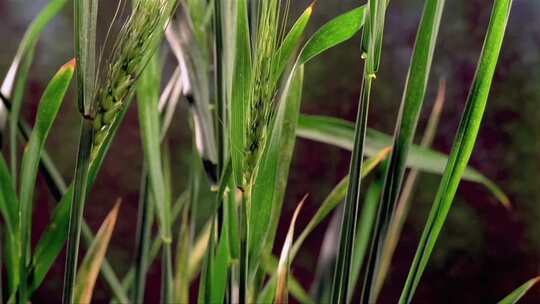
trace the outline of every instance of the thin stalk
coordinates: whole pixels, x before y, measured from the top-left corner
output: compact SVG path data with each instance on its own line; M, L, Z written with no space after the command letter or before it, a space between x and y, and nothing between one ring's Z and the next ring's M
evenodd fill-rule
M337 304L346 302L348 293L350 275L352 264L347 262L351 260L356 230L356 225L359 214L359 200L361 181L361 170L363 163L364 148L371 88L373 78L367 72L367 63L364 67L362 87L355 129L354 145L350 167L350 181L345 202L344 213L341 226L339 252L337 259L332 288L332 303Z
M32 63L35 51L32 49L24 59L23 58L21 69L22 72L20 78L16 80L14 95L12 99L14 101L10 110L9 120L10 128L10 170L15 189L16 188L18 170L17 163L18 147L16 139L17 139L17 126L23 102L23 95L27 84L28 72Z
M189 198L189 192L187 191L182 193L175 203L172 209L172 224L176 221L180 214L182 209L187 202ZM153 241L150 247L148 258L147 265L152 264L159 252L163 243L162 237L157 236ZM126 274L123 279L121 285L125 289L129 289L132 285L134 281L134 267L131 267Z
M89 168L94 137L93 120L91 116L95 101L93 87L96 74L96 54L95 50L96 44L96 26L98 2L93 0L74 0L75 46L75 55L78 66L76 71L77 77L77 105L82 117L81 129L77 160L75 170L73 198L71 202L67 243L66 262L64 277L64 284L62 300L64 304L72 304L74 297L74 291L77 269L81 230L83 219L84 207L87 193Z
M223 82L224 81L223 66L223 48L221 20L222 20L221 8L222 4L221 1L214 1L214 72L215 94L217 108L216 115L215 124L217 136L218 160L217 162L218 168L217 176L221 176L223 168L225 156L225 139L227 135L224 125L224 121L226 116L225 101L225 94Z
M83 118L81 129L81 133L76 167L75 172L74 191L72 203L70 211L70 216L67 245L66 269L65 270L63 295L62 302L66 304L72 303L77 269L78 254L80 242L80 238L84 207L86 196L90 158L93 140L93 130L92 121Z
M152 203L150 200L147 169L143 168L141 183L141 194L139 199L137 231L135 265L134 279L135 283L132 290L132 299L133 303L143 303L146 279L146 275L149 260L148 255L150 247L152 222L154 212Z
M162 285L161 300L163 304L172 303L173 296L172 291L173 293L173 288L172 284L173 282L172 249L172 244L171 240L166 240L163 242L162 255Z
M239 277L239 304L247 303L248 270L248 248L247 244L248 238L248 225L247 220L248 216L247 211L248 205L247 207L249 192L249 188L246 188L246 192L241 192L241 202L239 210L239 218L240 226L239 224L240 236L240 254Z

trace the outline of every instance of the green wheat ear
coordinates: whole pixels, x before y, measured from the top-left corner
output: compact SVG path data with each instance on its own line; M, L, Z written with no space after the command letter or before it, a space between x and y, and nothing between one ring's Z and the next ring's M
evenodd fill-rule
M274 108L273 101L276 95L277 85L271 81L274 70L274 63L279 46L283 39L283 34L290 4L289 0L284 1L280 0L270 0L268 1L262 1L259 5L257 18L258 22L256 33L254 47L254 55L253 70L251 82L251 90L249 96L249 104L247 116L245 158L246 164L244 175L244 179L245 183L250 184L257 166L261 153L265 148L268 130L268 124L271 119ZM281 7L282 2L286 2L284 8Z
M114 44L113 52L108 62L104 76L97 90L95 115L93 121L94 137L92 153L93 160L99 148L108 134L114 121L119 117L135 87L135 81L141 73L149 59L157 47L169 17L176 6L176 1L168 0L137 0L128 19L122 28Z

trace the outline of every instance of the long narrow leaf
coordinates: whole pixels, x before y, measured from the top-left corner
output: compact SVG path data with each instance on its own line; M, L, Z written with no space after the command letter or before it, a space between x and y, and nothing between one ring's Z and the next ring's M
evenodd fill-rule
M6 229L6 233L13 234L17 231L18 223L18 213L17 209L19 205L15 190L13 187L12 180L8 169L4 159L2 155L0 155L0 214L2 215Z
M155 203L159 220L160 234L168 246L170 246L171 233L170 228L170 204L169 199L165 192L165 184L163 174L160 144L160 126L158 106L160 77L159 76L159 68L156 55L154 56L147 67L143 72L137 86L137 94L139 118L144 155L145 162L148 168L149 176L149 189ZM138 295L134 300L135 304L143 300L144 290L139 290L134 293ZM172 270L168 269L169 282L172 282ZM138 281L135 286L138 288L142 287ZM164 265L170 265L170 263L164 261ZM144 273L139 279L144 280Z
M273 76L272 83L276 82L285 69L287 64L291 59L294 52L298 46L301 38L308 23L311 17L313 10L313 4L307 8L294 24L289 32L283 41L279 49L275 55L277 59L275 64Z
M59 110L71 81L75 68L75 60L71 60L60 69L50 82L45 90L41 99L36 118L35 124L23 156L21 168L21 180L20 195L19 216L20 234L21 240L19 252L21 258L20 269L20 278L19 299L24 301L28 298L26 285L27 273L27 268L30 261L28 254L30 250L32 214L33 206L33 197L41 153L50 130Z
M473 150L484 112L492 81L502 44L510 12L512 0L496 0L493 9L484 44L462 119L459 126L452 150L427 222L425 227L404 287L400 299L400 303L410 303L432 252L439 234L443 226L459 184Z
M289 227L284 244L283 244L281 253L279 261L276 272L277 272L277 283L276 292L275 296L274 303L279 304L284 304L288 303L288 293L287 289L289 272L291 257L291 250L293 242L296 221L304 203L307 198L307 195L305 195L296 208L290 223Z
M242 177L244 158L244 149L246 141L245 137L246 115L251 76L251 49L249 37L249 32L247 10L247 0L239 0L237 4L236 45L236 51L234 65L234 78L232 82L232 94L231 103L229 109L229 123L230 121L229 131L230 150L235 181L237 185L243 185Z
M297 135L303 138L309 139L328 144L337 146L351 151L354 134L354 127L352 123L337 118L321 116L300 115ZM406 164L410 168L415 168L427 173L442 174L446 163L448 159L446 155L433 150L412 145L409 151ZM472 168L466 167L463 177L466 180L476 182L483 185L507 208L510 204L509 199L499 187L492 181L477 171ZM392 138L388 135L373 129L368 129L366 135L366 144L365 155L372 156L381 149L392 145Z
M499 300L498 304L514 304L518 302L528 291L540 281L540 277L535 277L526 282L500 301Z
M101 266L106 254L107 250L117 219L120 205L120 201L118 201L108 215L102 224L86 254L81 264L77 277L74 300L75 303L91 303L94 288Z
M331 48L353 37L360 29L364 23L365 13L365 5L354 9L335 18L321 27L308 41L303 48L299 58L301 64L305 64L313 58L326 50Z
M18 236L18 218L17 207L19 204L6 163L2 155L0 155L0 213L2 216L6 229L3 230L2 240L0 242L4 242L2 248L5 249L5 258L4 256L7 274L8 290L10 294L14 292L19 279L19 256L18 254L20 238Z

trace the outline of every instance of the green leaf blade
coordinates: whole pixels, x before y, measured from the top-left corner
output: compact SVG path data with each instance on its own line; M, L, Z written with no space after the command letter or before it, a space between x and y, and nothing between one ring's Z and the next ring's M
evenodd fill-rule
M26 283L27 273L27 267L30 260L27 254L29 252L31 237L31 230L33 203L33 197L41 153L43 149L50 130L57 115L74 73L75 67L75 60L71 60L61 68L48 84L43 94L38 108L35 125L27 145L24 152L21 167L21 177L19 214L20 214L19 228L21 240L19 252L21 259L20 267L21 269L20 277L21 281L20 294L20 299L24 299L28 296Z
M526 282L520 286L500 301L499 300L498 304L514 304L518 302L526 293L540 281L540 277L535 277Z
M287 35L284 39L280 47L275 55L276 59L275 67L273 73L273 78L272 83L275 83L283 73L294 52L298 46L305 29L309 22L312 15L313 9L313 4L309 6L297 20Z
M299 57L299 62L303 64L306 63L321 53L353 37L360 29L364 23L365 15L365 5L352 10L337 17L321 27L309 40L304 47Z
M332 117L309 115L301 114L299 120L299 125L296 133L300 137L336 146L351 151L354 133L354 127L352 123L344 120ZM442 153L415 145L412 145L408 154L406 165L410 168L415 168L427 173L438 174L442 174L448 159L448 156ZM473 168L466 167L463 177L465 180L475 182L481 184L485 187L505 206L509 206L509 200L505 193L492 181ZM370 157L375 155L379 151L384 148L392 145L392 137L379 131L372 129L368 129L366 135L366 144L365 155Z
M246 136L245 132L247 111L251 78L251 49L249 35L249 22L247 12L248 9L246 0L239 0L237 6L237 15L236 50L232 85L231 102L229 112L229 122L230 120L229 132L231 151L230 151L232 163L234 179L237 186L243 185L242 177L245 154Z

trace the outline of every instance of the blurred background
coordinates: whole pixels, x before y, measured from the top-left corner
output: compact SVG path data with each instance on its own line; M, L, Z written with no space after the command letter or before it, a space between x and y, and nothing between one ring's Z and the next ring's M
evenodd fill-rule
M540 23L540 0L515 0L509 26L478 141L470 164L496 182L510 197L513 207L511 211L505 209L480 185L465 182L461 184L447 221L415 298L415 303L494 303L522 283L540 273ZM447 1L434 60L430 82L418 134L421 134L434 99L439 78L447 80L447 97L434 146L436 150L448 153L461 115L480 51L493 1L479 0ZM118 196L124 201L108 257L116 271L124 274L132 260L139 184L142 160L136 109L132 107L112 147L87 204L85 216L93 228L97 228ZM385 31L381 68L375 82L369 126L392 134L417 28L424 0L396 1L390 3ZM359 36L311 61L306 68L302 113L331 115L354 121L356 113L362 67L359 49ZM279 252L294 206L305 193L311 194L297 225L300 231L332 188L347 173L350 154L343 150L300 139L297 143L280 229L276 243ZM37 104L45 85L58 67L72 58L72 10L70 5L49 25L40 40L31 72L22 115L32 122ZM408 219L380 299L380 303L393 303L397 301L440 180L439 176L421 174ZM0 0L0 76L4 77L26 27L45 4L46 0ZM72 90L65 102L47 144L48 150L67 180L72 179L79 127L79 119ZM187 186L187 163L191 161L191 142L186 105L181 105L173 124L170 144L174 171L173 181L178 192ZM293 267L293 272L305 288L310 288L319 251L328 220L306 242ZM308 32L312 33L325 22L364 2L349 0L318 0ZM37 303L55 303L60 301L63 267L62 256L33 300ZM35 241L47 223L55 204L43 180L39 180L34 222ZM159 267L153 267L149 275L147 300L152 304L159 296ZM101 1L101 27L106 28L116 1ZM96 303L105 303L109 297L108 287L100 283L95 294ZM520 303L540 303L540 288L535 288ZM296 17L310 2L305 0L294 0L291 14Z

